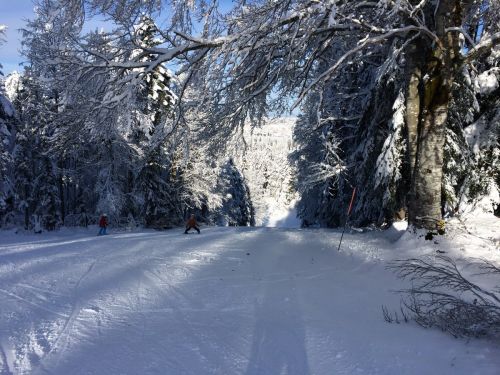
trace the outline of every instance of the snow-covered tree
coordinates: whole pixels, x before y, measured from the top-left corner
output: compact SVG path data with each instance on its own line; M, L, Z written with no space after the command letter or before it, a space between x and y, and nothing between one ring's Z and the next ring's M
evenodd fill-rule
M5 39L5 33L7 28L6 25L0 24L0 45L4 44L6 40ZM1 62L0 64L0 76L3 75Z
M12 105L7 98L6 94L1 84L0 89L0 227L8 220L7 215L12 213L13 209L13 197L14 193L13 184L12 156L13 142L15 135L15 126L16 120L14 110ZM0 45L5 42L5 35L6 25L0 25ZM2 66L0 63L0 76L2 76Z
M383 55L382 61L374 63L382 68L400 63L405 72L402 83L409 88L403 93L404 113L404 128L408 135L409 175L410 187L408 202L411 223L432 228L441 216L441 191L444 131L451 96L451 88L463 65L489 51L490 47L499 41L498 25L494 15L499 3L493 1L485 8L483 2L442 1L438 2L379 2L369 3L345 2L326 2L311 4L307 2L269 2L262 4L254 3L245 9L249 16L242 11L231 29L233 36L240 30L247 30L243 37L234 39L224 45L222 56L235 63L231 67L232 84L226 86L224 98L231 97L230 90L244 96L260 93L277 81L283 88L300 87L299 100L315 88L324 94L323 84L337 79L348 72L349 66L355 59L365 59L371 52ZM314 76L315 64L325 57L326 46L336 45L342 49L343 43L355 39L355 47L349 46L341 56L326 61L327 67ZM465 27L476 28L484 21L486 30L474 41L466 37L467 50L462 49ZM395 58L396 49L376 46L398 40L404 60ZM474 18L479 9L483 16ZM378 160L377 155L371 155L370 160ZM264 14L259 18L253 15ZM366 144L365 152L370 150Z
M17 127L13 157L16 193L15 203L19 211L23 212L25 228L30 227L35 214L40 221L45 215L51 215L44 220L51 223L55 222L56 212L59 212L57 187L52 159L48 155L49 149L47 132L51 117L45 117L49 112L46 107L47 102L43 90L28 72L18 84L13 104L18 114L20 121Z
M51 155L42 169L51 165L57 188L60 218L64 221L65 216L82 212L107 212L113 222L117 222L120 216L142 216L146 213L150 223L150 213L155 211L162 212L162 207L175 205L175 211L180 212L176 197L170 195L177 187L171 187L171 160L177 146L178 134L172 124L171 114L175 96L169 88L170 74L164 66L159 65L149 71L141 70L140 75L134 69L129 76L127 69L117 70L101 69L97 71L81 71L75 75L76 62L85 54L72 55L85 43L92 52L86 64L114 53L116 46L109 33L98 31L91 31L82 38L81 34L85 10L91 12L111 11L116 16L122 11L112 6L103 10L96 3L82 8L78 2L63 2L52 0L38 1L34 20L29 21L24 31L23 51L29 62L29 78L37 88L39 110L34 118L25 106L21 109L32 124L36 116L43 118L43 124L37 124L38 132L45 137L44 143L50 150L44 150L43 155ZM130 24L132 38L129 42L132 48L120 59L137 58L144 61L143 49L157 47L157 30L151 19L142 15L138 24ZM107 84L131 78L133 82L128 82L122 95ZM71 55L77 59L69 62L58 54L62 51L67 51L63 55ZM180 219L178 213L173 221Z
M450 117L445 148L445 177L446 211L450 214L466 212L478 205L484 210L490 212L498 212L500 205L500 147L499 143L500 125L499 95L500 69L500 54L498 46L489 57L476 62L476 70L464 70L463 75L456 85L450 109Z
M500 39L494 14L498 6L497 2L470 1L390 2L311 2L303 0L288 2L240 2L225 19L226 34L218 36L215 26L201 38L185 35L185 29L176 30L177 25L187 26L177 18L165 32L161 48L144 50L152 56L148 61L136 59L121 62L113 57L124 53L119 47L113 56L82 66L82 68L102 69L106 66L116 69L151 69L166 61L179 59L194 67L202 57L206 57L209 95L216 102L214 116L227 125L243 124L248 115L260 120L269 108L267 96L274 88L286 94L297 94L300 100L313 90L321 91L324 84L344 74L348 63L371 52L383 54L381 67L399 62L404 64L407 91L403 93L405 100L405 127L408 131L408 146L410 173L410 192L408 200L411 222L418 226L432 227L441 216L441 191L444 131L453 83L462 66L488 51ZM324 59L331 46L339 46L346 53L326 60L326 66L321 73L315 74L317 64ZM405 60L394 59L393 49L376 48L379 44L390 43L396 38ZM479 30L480 23L482 32L473 39L466 30ZM136 7L128 16L135 14L142 5ZM152 7L156 2L143 2ZM115 15L117 11L114 7L110 14ZM126 42L120 48L128 49ZM134 73L131 79L142 73ZM277 101L279 107L284 101Z
M218 225L241 226L251 226L255 225L253 208L248 187L243 177L240 172L236 167L231 157L222 166L218 182L218 190L222 196L222 205L217 217L216 221Z
M293 152L295 147L292 136L296 117L267 119L262 127L255 127L248 123L244 125L243 134L238 133L230 143L226 152L233 157L235 164L247 182L251 196L256 225L266 225L276 216L278 211L291 209L295 203L296 196L295 183L295 169L288 159L289 155Z
M314 188L304 188L311 197L318 194L319 208L310 210L308 216L318 216L324 225L341 224L352 186L358 186L360 194L353 213L356 221L382 223L403 206L407 206L412 225L433 228L442 215L446 126L453 99L454 85L459 82L465 69L491 53L492 47L500 41L498 1L474 0L341 2L300 0L286 1L237 1L230 12L221 15L215 2L196 1L170 3L168 22L155 22L164 16L165 5L157 0L125 0L115 4L105 0L85 0L73 1L39 0L37 19L27 26L26 36L27 54L38 76L51 80L52 100L57 100L58 138L74 141L85 132L89 145L86 151L94 153L100 173L95 183L96 207L112 209L118 216L142 199L129 194L138 191L134 182L142 166L167 143L170 151L152 164L173 159L181 144L193 141L189 119L203 119L204 136L210 136L210 143L219 148L250 119L255 125L263 122L268 111L281 111L290 106L291 99L304 110L299 129L313 134L296 134L302 149L319 151L311 159L313 168L308 172L305 162L298 170L307 173L301 180L314 184ZM82 33L84 20L98 13L111 21L109 31ZM59 158L57 171L67 170L66 149ZM187 95L194 89L196 93L197 110ZM175 75L166 70L167 66L177 71ZM149 116L149 123L140 116Z
M14 150L14 142L19 121L15 113L14 108L4 94L3 90L0 90L0 227L13 220L12 216L14 213L14 197L15 193L14 184L13 154Z

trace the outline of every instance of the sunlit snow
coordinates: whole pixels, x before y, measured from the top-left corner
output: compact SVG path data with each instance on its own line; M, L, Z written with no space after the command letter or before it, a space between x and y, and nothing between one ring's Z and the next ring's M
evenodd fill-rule
M346 232L340 253L336 250L341 232L333 230L308 230L277 228L228 228L202 227L202 234L184 235L181 230L122 232L111 229L109 236L97 237L95 228L70 230L36 236L4 231L0 233L0 372L4 374L295 374L498 374L500 361L498 344L487 340L458 340L438 330L426 330L414 324L388 324L383 319L381 305L399 310L399 297L391 291L405 286L385 267L389 259L436 253L438 249L453 257L481 256L500 263L500 256L492 240L498 240L499 219L490 216L488 221L479 222L483 230L480 238L458 229L435 242L426 241L395 226L386 231Z

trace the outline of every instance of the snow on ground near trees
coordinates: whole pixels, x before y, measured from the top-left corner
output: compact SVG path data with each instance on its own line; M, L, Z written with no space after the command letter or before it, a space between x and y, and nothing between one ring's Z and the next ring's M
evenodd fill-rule
M439 244L417 238L394 227L384 232L346 233L341 252L336 251L340 231L273 228L202 228L202 234L182 235L182 229L162 232L147 231L112 233L104 237L95 237L95 230L68 230L42 235L17 235L12 232L0 232L0 374L9 374L378 374L498 374L500 370L500 344L484 339L456 339L438 330L424 329L414 324L388 324L382 319L381 304L399 309L399 297L390 291L404 286L385 266L388 260L434 252L439 249L452 256L482 256L500 263L499 250L491 239L498 239L499 219L491 218L480 226L489 225L490 231L477 236L460 229L452 230L448 239L438 238Z

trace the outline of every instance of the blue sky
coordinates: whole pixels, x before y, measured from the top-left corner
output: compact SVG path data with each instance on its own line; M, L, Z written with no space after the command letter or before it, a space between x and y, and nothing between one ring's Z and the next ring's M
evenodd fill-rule
M22 34L19 29L24 27L27 19L34 19L34 6L31 0L0 0L0 24L8 25L6 36L7 42L0 47L0 63L3 67L2 72L6 75L15 70L22 70L21 64L24 60L20 53ZM103 22L97 19L93 19L87 23L87 28L103 27Z
M0 62L3 66L2 70L6 75L14 70L20 70L19 63L23 60L19 53L21 46L21 33L17 30L24 27L26 19L33 19L33 9L34 7L31 0L0 0L0 24L4 24L8 27L6 35L7 42L0 46Z

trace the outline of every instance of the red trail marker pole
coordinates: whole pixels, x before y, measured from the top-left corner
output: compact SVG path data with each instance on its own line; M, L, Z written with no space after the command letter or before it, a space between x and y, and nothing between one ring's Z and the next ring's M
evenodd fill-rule
M347 213L347 217L346 218L345 223L341 237L338 248L338 251L340 251L340 247L342 242L343 237L347 224L352 208L355 197L356 189L356 187L354 187L353 190L349 206Z

